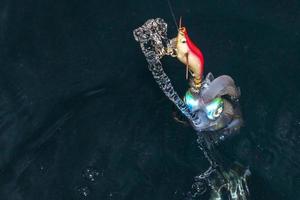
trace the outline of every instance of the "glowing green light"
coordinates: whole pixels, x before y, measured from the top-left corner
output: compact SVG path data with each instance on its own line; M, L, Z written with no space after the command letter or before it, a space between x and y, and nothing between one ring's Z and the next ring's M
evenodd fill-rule
M222 114L224 108L224 104L223 99L218 97L218 98L213 99L210 103L205 106L205 110L206 114L209 119L214 120L221 115L221 112Z
M190 91L187 91L185 96L184 99L185 102L189 108L193 111L197 109L198 109L199 105L199 99L194 96Z

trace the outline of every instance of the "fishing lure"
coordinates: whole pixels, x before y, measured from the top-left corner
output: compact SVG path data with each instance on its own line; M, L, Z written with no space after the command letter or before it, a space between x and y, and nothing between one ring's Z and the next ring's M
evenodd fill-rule
M171 40L172 45L174 49L175 55L178 59L180 61L186 65L186 79L188 79L188 75L189 71L191 72L193 77L193 81L191 85L194 90L194 92L199 92L201 85L202 78L204 69L204 58L202 53L200 49L193 43L188 34L186 27L182 27L181 24L182 21L180 17L178 32L177 37Z
M182 18L180 17L179 23L179 27L178 27L173 9L170 0L166 0L171 14L178 31L177 37L173 38L170 42L169 48L168 46L166 53L174 57L177 57L179 61L180 61L186 65L186 79L188 79L189 72L191 72L193 79L190 84L192 89L194 93L196 93L200 91L204 67L204 59L203 55L201 51L192 41L189 36L185 27L182 27Z

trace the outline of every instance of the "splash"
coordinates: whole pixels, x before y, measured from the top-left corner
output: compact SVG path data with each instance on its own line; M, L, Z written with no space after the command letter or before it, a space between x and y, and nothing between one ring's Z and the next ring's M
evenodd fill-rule
M246 200L249 195L249 190L247 184L247 178L250 174L249 169L246 169L238 163L234 163L232 167L226 170L222 165L222 159L213 146L229 134L224 130L221 135L219 131L216 135L219 137L212 138L209 134L205 134L204 130L208 130L207 126L202 125L207 124L207 120L198 112L194 112L179 96L175 90L169 78L164 71L160 60L163 56L168 54L168 50L172 48L172 40L168 39L167 34L167 25L163 19L157 18L146 21L144 25L134 30L133 33L135 40L139 42L142 50L148 63L148 67L152 74L157 84L164 93L176 106L180 111L190 122L198 134L198 143L200 148L211 165L208 170L198 176L195 177L195 182L192 187L193 191L188 193L187 198L188 200L195 199L207 192L209 188L211 200L218 200L223 198L227 198L237 200ZM224 92L219 86L224 86L220 83L234 82L227 78L219 79L218 82L213 82L213 78L211 74L209 74L206 79L203 90L207 90L203 96L207 97L215 95L214 92ZM209 83L212 83L214 90L208 90ZM229 84L230 90L235 89L234 84ZM234 94L238 93L237 89Z

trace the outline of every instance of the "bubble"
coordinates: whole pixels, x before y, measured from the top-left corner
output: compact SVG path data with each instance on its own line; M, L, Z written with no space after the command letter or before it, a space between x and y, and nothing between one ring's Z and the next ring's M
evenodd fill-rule
M207 184L203 181L197 181L199 182L195 182L192 186L192 190L193 190L195 194L199 195L203 195L207 190Z
M90 168L86 168L83 172L82 176L88 180L92 182L94 182L99 175L100 175L99 171L93 168L89 167ZM101 174L103 177L103 172Z
M90 194L90 190L87 186L83 186L79 188L78 191L80 194L81 195L85 197L86 197Z
M110 200L117 200L122 199L122 198L119 192L113 191L111 191L107 194L107 198L105 199Z

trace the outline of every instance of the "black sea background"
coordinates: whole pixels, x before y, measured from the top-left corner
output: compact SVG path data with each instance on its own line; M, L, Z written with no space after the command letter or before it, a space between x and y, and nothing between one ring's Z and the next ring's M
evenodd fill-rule
M209 166L196 142L196 135L191 127L185 127L175 122L172 117L172 105L159 89L147 68L147 64L138 44L133 38L132 31L150 18L163 17L169 25L169 37L175 36L177 31L166 2L155 0L148 1L54 0L1 0L0 8L0 200L65 200L69 199L114 200L181 200L191 188L193 177L204 171ZM205 57L205 73L211 72L216 76L227 74L233 77L242 90L241 105L245 122L240 134L222 144L218 148L224 158L229 162L237 161L250 168L252 174L249 185L252 199L300 199L300 134L300 98L298 77L300 70L300 2L295 0L283 1L276 0L268 1L228 0L190 1L171 1L177 17L181 16L190 36L203 52ZM183 94L187 87L183 65L173 58L165 58L163 62L165 69L178 90Z

